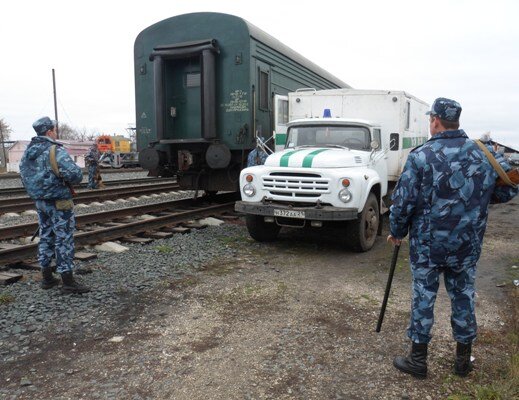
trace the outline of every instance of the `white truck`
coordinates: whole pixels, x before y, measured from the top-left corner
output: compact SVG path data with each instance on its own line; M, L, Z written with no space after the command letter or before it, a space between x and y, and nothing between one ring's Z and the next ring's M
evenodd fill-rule
M246 214L246 225L251 236L257 241L274 241L282 226L325 228L332 225L343 229L347 243L356 251L368 251L373 245L377 235L381 233L381 217L387 210L384 199L399 176L410 151L427 140L428 132L427 104L403 91L340 89L317 91L305 88L275 101L286 111L286 104L281 101L288 101L289 121L286 125L286 140L283 136L283 126L277 126L276 144L285 143L284 149L275 152L267 158L265 164L243 169L240 175L241 200L236 203L235 210Z

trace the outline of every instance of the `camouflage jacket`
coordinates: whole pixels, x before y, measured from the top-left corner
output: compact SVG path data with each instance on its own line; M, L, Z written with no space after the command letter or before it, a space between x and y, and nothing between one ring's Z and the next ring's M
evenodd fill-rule
M82 172L79 166L75 164L61 144L56 142L50 138L45 136L35 136L31 141L23 155L20 164L20 176L29 196L35 200L41 199L46 200L71 199L72 195L64 181L73 184L81 183L82 177ZM57 144L56 151L56 159L61 178L57 177L52 170L50 162L50 147Z
M100 153L97 147L91 147L88 152L85 156L85 161L86 161L88 165L97 165L99 161L100 155Z
M390 210L390 227L391 235L400 239L410 233L410 261L412 265L431 267L463 267L474 265L479 258L487 220L489 203L507 202L517 194L518 190L507 186L496 187L495 182L498 176L485 155L473 141L469 139L463 130L453 130L439 133L430 138L424 145L417 148L410 153L401 176L392 195L393 204ZM502 156L491 151L506 171L511 169Z

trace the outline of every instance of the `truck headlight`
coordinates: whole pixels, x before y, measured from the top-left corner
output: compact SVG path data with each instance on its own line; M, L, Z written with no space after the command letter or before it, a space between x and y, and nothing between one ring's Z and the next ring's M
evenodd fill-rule
M350 201L352 197L351 192L347 189L341 189L343 190L339 191L338 196L339 200L345 203L349 202Z
M244 186L242 190L245 195L249 197L253 197L256 193L256 189L255 189L254 185L253 185L249 183Z

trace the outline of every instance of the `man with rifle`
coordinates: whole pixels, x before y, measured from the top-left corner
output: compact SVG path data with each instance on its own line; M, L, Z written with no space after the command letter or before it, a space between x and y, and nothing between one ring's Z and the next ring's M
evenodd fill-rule
M85 159L86 163L88 167L88 183L87 188L92 189L96 189L104 187L99 170L99 165L100 153L96 143L94 143L90 148L88 153L86 154Z
M516 186L496 185L497 173L486 154L459 127L459 119L462 108L456 101L444 98L437 98L429 111L431 139L410 153L392 197L389 240L397 247L409 232L410 248L410 261L412 276L412 305L410 322L407 333L412 342L411 353L406 357L396 357L393 363L396 368L415 377L425 378L427 373L427 351L434 319L433 309L439 285L440 273L444 275L445 286L452 303L451 326L457 345L454 373L465 377L473 368L470 358L472 342L476 339L475 286L476 264L480 256L483 238L487 221L489 203L500 203L509 201L519 192ZM511 169L501 155L493 153L505 172Z
M75 219L72 200L73 192L72 185L82 182L82 172L79 166L75 164L61 144L55 141L57 137L55 122L44 116L33 123L33 127L37 134L31 141L23 155L20 165L20 173L22 181L30 197L35 201L39 222L39 231L38 260L41 266L43 279L41 285L42 289L50 289L60 282L52 276L51 260L55 256L56 260L57 272L61 274L63 283L62 292L67 293L84 293L91 290L73 279L74 241Z

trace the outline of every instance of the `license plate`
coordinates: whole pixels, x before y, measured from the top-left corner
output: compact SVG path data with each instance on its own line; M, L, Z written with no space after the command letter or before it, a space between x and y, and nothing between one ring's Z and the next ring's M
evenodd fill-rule
M280 217L295 218L304 219L305 217L305 213L304 211L286 210L274 209L274 216Z

